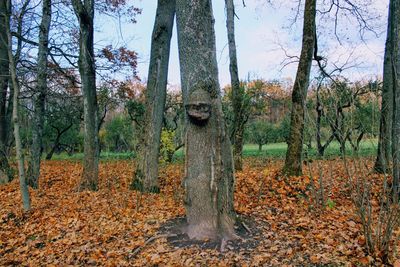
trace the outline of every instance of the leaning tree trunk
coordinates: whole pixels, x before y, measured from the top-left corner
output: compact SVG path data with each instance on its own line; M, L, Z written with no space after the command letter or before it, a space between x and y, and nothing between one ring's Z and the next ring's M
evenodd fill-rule
M152 36L151 52L146 95L146 112L145 116L141 142L139 143L137 165L132 182L131 187L137 190L148 192L159 192L158 179L158 163L160 147L160 142L166 98L166 93L170 48L170 44L175 14L175 0L158 0L158 4L153 31Z
M98 127L98 109L96 89L96 82L93 39L94 41L94 0L84 0L84 4L79 0L74 0L72 1L75 13L79 21L80 30L79 47L79 58L78 62L81 79L84 102L84 150L83 171L79 190L98 190L98 173L99 151L99 143L97 127Z
M7 9L6 0L1 0L0 3L0 184L5 183L11 181L13 177L13 173L10 166L8 162L7 154L8 138L8 133L10 124L7 107L8 97L9 68L8 51L8 42L6 30L7 24Z
M22 194L23 207L25 211L29 211L31 207L28 187L26 183L25 176L25 169L21 138L20 136L19 113L18 96L19 98L19 87L17 79L16 68L12 51L12 36L11 36L9 16L6 16L6 30L8 42L8 54L10 69L12 83L14 88L13 103L13 115L12 115L14 126L14 135L16 147L16 154L18 166L18 170L20 186L21 196ZM7 3L8 7L7 10L11 10L11 0L8 0Z
M305 104L306 100L313 54L315 41L315 35L316 27L315 23L316 13L316 0L306 0L305 5L303 32L302 49L292 94L292 105L290 130L288 140L288 148L285 161L284 172L289 175L302 175L302 154L304 130Z
M389 22L391 25L391 33L393 38L391 46L392 55L393 87L393 111L392 134L392 138L393 168L393 193L394 201L397 202L399 201L400 186L400 75L400 22L399 18L400 14L400 0L390 0L390 7L392 14L391 19Z
M39 29L39 44L38 53L37 76L37 87L36 94L34 97L34 110L32 128L32 144L30 154L31 152L27 175L27 182L30 187L37 189L38 187L38 183L40 172L40 168L42 149L42 143L44 122L45 102L47 91L47 59L49 50L48 47L48 41L51 18L51 0L43 0L42 13L42 20Z
M236 170L242 170L242 153L243 147L244 125L243 106L243 97L244 91L240 87L240 83L238 75L238 69L235 36L234 19L235 15L234 6L233 0L225 0L225 3L227 14L226 24L228 36L229 49L230 65L229 67L231 79L232 100L233 110L233 147L234 165Z
M233 188L234 182L232 154L229 137L226 131L223 116L217 68L214 23L211 0L177 0L177 15L178 37L182 92L186 114L185 177L184 181L185 193L185 206L188 225L186 231L191 239L225 239L234 238L234 231L235 213L233 207Z
M390 22L392 14L390 8L389 9L387 35L385 46L385 50L383 72L383 79L382 98L381 107L380 128L378 145L377 156L374 167L375 172L380 173L387 173L389 170L389 164L391 161L391 138L393 110L393 83L392 60L394 59L392 54L391 47L393 40Z

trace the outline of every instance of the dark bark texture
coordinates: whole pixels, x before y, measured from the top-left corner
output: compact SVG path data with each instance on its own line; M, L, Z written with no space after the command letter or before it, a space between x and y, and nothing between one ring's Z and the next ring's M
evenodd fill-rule
M146 110L144 122L142 126L142 138L138 148L137 166L134 175L131 187L137 190L148 192L159 192L158 177L158 166L160 146L160 142L166 98L166 92L171 39L175 14L175 0L159 0L155 20L152 36L151 51L148 79L146 91Z
M51 19L51 0L43 0L42 7L42 18L39 30L38 64L37 65L37 84L34 99L34 110L32 128L32 143L30 151L30 157L27 175L27 184L33 188L37 189L39 185L40 165L41 161L44 120L45 105L47 90L47 60L49 51L48 42Z
M385 46L385 50L383 72L383 77L382 98L381 107L380 128L378 144L377 157L375 162L374 169L377 173L388 173L390 168L389 165L391 161L391 140L392 128L393 106L393 65L392 67L393 56L391 47L393 42L393 39L390 20L391 22L392 12L389 7L387 35Z
M178 38L182 92L186 114L185 177L184 181L186 217L188 225L186 231L191 239L229 239L235 237L234 231L235 213L233 207L233 188L234 184L233 165L233 159L228 135L223 117L217 66L214 26L214 20L212 10L211 0L177 0L177 16Z
M390 21L391 32L393 39L391 46L392 56L393 54L392 61L393 85L393 111L392 134L392 146L393 168L393 192L394 202L399 202L400 184L400 79L399 75L400 69L400 22L399 18L400 14L400 0L391 0L390 3L391 14L392 14Z
M332 134L331 134L327 141L323 144L322 145L321 130L321 122L322 118L324 115L324 111L323 106L321 102L319 90L320 90L320 87L318 87L316 93L316 110L317 114L316 123L316 138L317 146L318 156L322 158L324 156L325 150L334 139L336 135Z
M82 3L81 0L72 0L75 13L78 19L80 28L79 49L79 58L78 63L82 86L84 102L84 150L83 171L79 190L98 190L98 168L99 154L98 121L98 109L96 87L95 59L93 42L94 40L94 0L84 0Z
M8 104L10 103L10 99L7 94L8 90L9 74L8 45L8 41L6 32L7 22L7 7L6 0L0 0L0 184L5 183L11 181L13 177L13 173L8 162L7 153L8 140L10 124L11 124L9 113Z
M243 108L244 108L243 104L244 92L243 88L240 87L240 83L238 73L238 68L236 47L235 38L235 29L234 24L235 12L233 0L225 0L225 4L227 15L226 23L228 38L230 63L229 67L231 80L232 100L233 112L233 134L232 132L233 140L233 149L234 165L236 170L242 170L242 154L244 139L243 141L244 134L245 118Z
M315 40L315 35L316 27L315 23L316 13L316 0L306 0L305 5L303 31L302 48L295 81L292 94L292 105L290 130L288 140L288 148L284 168L284 173L291 175L302 175L302 154L304 130L305 106L307 96L307 92L309 84L310 73L313 55Z

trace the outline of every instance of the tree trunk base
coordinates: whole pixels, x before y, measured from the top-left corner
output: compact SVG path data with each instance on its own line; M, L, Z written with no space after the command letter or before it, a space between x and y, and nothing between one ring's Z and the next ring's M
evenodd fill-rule
M96 180L92 177L83 177L81 183L80 183L78 191L83 191L87 190L92 191L97 191L98 189L98 185L97 180Z
M282 172L284 175L291 176L301 176L302 174L302 168L294 167L289 167L287 166L283 168Z
M234 162L234 166L236 171L242 171L243 169L243 164L242 157L240 156L236 157L235 156Z
M391 173L391 169L389 167L385 166L384 165L382 162L378 161L376 161L374 165L373 171L376 173L381 174L387 174Z
M187 233L187 219L184 217L174 218L162 224L159 230L159 234L167 236L167 242L172 246L182 248L189 247L194 245L203 249L214 249L222 251L220 252L231 251L235 251L239 252L248 251L253 251L259 244L260 240L262 240L262 229L269 224L265 221L256 221L250 217L242 215L236 217L234 228L235 230L235 238L231 239L225 239L222 235L215 239L190 239Z
M149 183L149 184L144 183L143 180L144 176L137 172L135 172L134 177L130 185L130 189L133 190L139 191L145 193L156 193L156 194L160 193L160 189L158 185L153 183L154 184Z

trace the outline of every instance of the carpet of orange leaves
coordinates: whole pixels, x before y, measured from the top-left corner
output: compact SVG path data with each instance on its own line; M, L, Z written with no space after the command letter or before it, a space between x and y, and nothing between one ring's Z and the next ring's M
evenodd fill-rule
M45 265L62 266L68 265L133 266L263 266L357 266L371 264L372 258L366 256L364 247L365 241L349 193L346 189L346 173L341 160L321 161L322 171L326 175L325 182L330 189L326 191L332 204L324 210L312 205L308 176L285 178L278 174L283 162L258 159L248 159L242 172L236 173L235 207L238 213L250 216L257 222L263 222L258 245L254 250L232 251L203 250L197 247L176 248L168 244L165 238L159 238L145 245L146 240L157 235L158 228L169 219L183 215L181 180L183 173L183 164L173 164L162 167L160 172L161 194L142 194L128 189L129 180L132 176L132 163L127 161L111 161L100 163L100 190L96 192L77 192L76 188L82 168L80 163L68 161L48 161L43 164L39 191L30 190L33 210L26 214L22 212L18 181L14 180L11 184L0 186L0 266L16 265L41 266ZM141 252L133 258L131 252L142 246ZM382 177L370 174L370 178L380 182Z

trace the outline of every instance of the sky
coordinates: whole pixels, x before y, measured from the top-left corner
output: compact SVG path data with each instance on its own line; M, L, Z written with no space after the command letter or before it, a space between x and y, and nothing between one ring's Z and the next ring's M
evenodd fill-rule
M288 56L299 56L301 48L302 18L301 16L295 21L297 7L296 0L275 1L275 4L268 4L266 0L245 0L246 6L244 7L241 0L234 0L238 17L235 21L235 29L237 49L239 76L242 80L257 78L262 78L268 80L277 79L294 80L298 62L289 63ZM334 35L334 20L317 17L317 29L320 54L327 58L329 63L328 68L332 69L334 62L338 67L346 63L347 69L342 73L351 80L368 79L372 77L381 77L383 61L384 45L386 34L386 17L388 1L384 0L372 1L369 10L379 17L373 24L376 33L366 32L361 41L356 21L343 17L337 31L340 42ZM134 0L134 5L142 9L142 13L136 17L137 24L130 24L111 19L101 22L98 27L103 30L95 35L98 43L113 41L113 46L124 45L137 52L139 57L138 74L142 80L146 82L150 55L151 37L157 4L157 0ZM224 4L224 0L212 0L215 20L216 43L220 85L224 86L230 83L228 51ZM180 79L176 28L175 24L172 38L168 82L172 86L180 84ZM318 75L314 67L313 78Z

